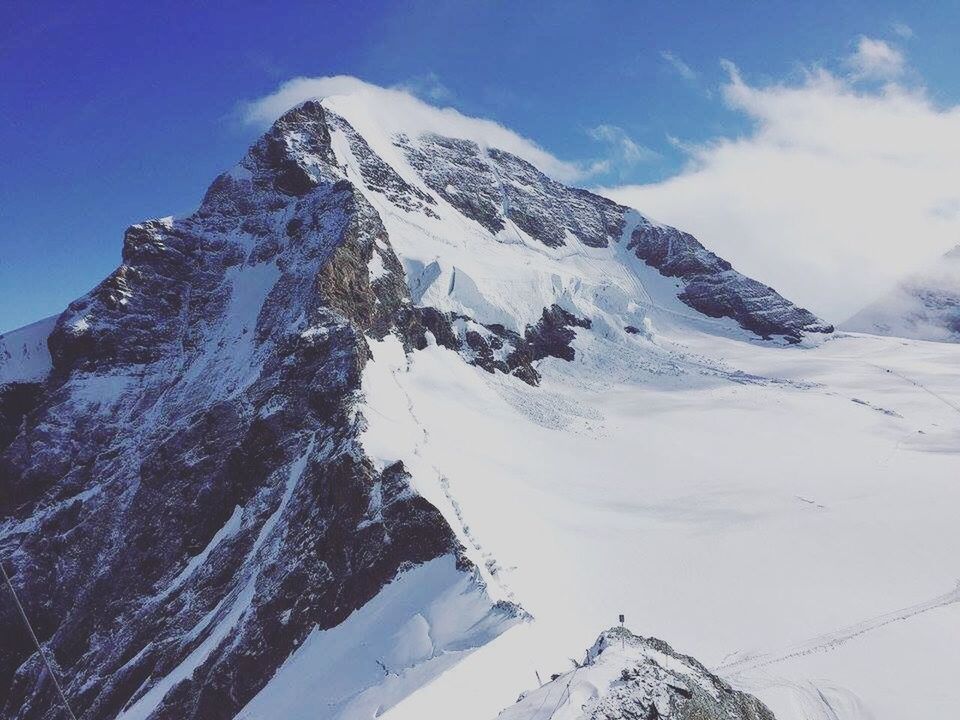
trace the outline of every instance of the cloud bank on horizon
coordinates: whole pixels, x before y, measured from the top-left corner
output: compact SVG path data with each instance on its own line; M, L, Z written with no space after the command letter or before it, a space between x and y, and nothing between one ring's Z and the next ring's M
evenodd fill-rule
M938 107L899 49L883 40L860 37L853 52L834 71L821 66L805 67L799 80L758 86L748 83L734 64L725 62L728 78L721 91L727 105L752 120L752 131L741 137L719 137L705 143L682 145L690 158L685 171L660 183L602 188L604 194L692 233L744 272L760 279L829 320L841 323L905 276L960 243L960 107Z
M860 37L850 55L841 59L833 70L817 65L803 68L800 80L751 86L732 62L723 61L728 76L720 91L727 106L752 120L752 130L742 137L719 137L701 144L678 143L690 157L686 169L660 183L599 188L602 193L658 219L688 230L743 271L777 288L781 293L832 321L842 322L885 291L906 274L960 243L960 107L937 107L900 49L882 39ZM565 161L493 120L471 118L452 108L430 104L448 99L448 94L418 93L413 86L380 87L349 76L295 78L280 85L276 91L244 106L245 121L266 125L292 106L311 98L351 94L373 102L389 100L391 114L370 112L390 132L451 134L518 154L560 181L585 183L593 175L656 157L656 152L636 144L619 128L606 124L586 131L610 149L607 157L581 162ZM430 87L443 87L433 75Z

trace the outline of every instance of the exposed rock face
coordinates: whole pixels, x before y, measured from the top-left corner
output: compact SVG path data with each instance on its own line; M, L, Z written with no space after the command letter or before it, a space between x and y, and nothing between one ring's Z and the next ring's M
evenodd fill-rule
M39 400L42 390L42 383L8 383L0 386L0 450L4 449L16 436L25 417L35 406Z
M216 179L198 212L183 221L151 221L127 230L121 267L60 317L49 339L54 366L44 385L6 386L0 396L5 449L0 457L2 555L49 655L59 668L76 713L84 717L231 718L254 695L313 627L332 628L377 594L401 569L448 554L460 556L459 544L438 510L412 491L402 464L376 471L357 440L364 419L355 410L367 348L364 335L383 336L411 311L403 272L376 214L360 193L333 172L324 108L311 102L283 117L232 173ZM61 712L10 603L1 603L0 691L4 718L59 718ZM370 278L375 254L383 273Z
M426 138L426 142L414 145L405 138L398 139L405 151L409 162L418 171L429 188L466 216L476 221L491 232L496 233L505 228L501 212L504 201L503 192L491 166L485 159L475 142L433 135Z
M506 216L531 237L549 246L564 246L572 236L589 247L604 247L619 240L624 229L626 209L610 200L580 189L570 188L550 179L529 163L512 154L494 149L487 153L503 186L506 206Z
M523 336L498 325L481 326L465 318L457 318L454 327L462 332L465 355L470 363L490 372L498 371L514 375L530 385L537 385L541 376L533 366L536 361L549 357L572 361L576 354L570 344L575 336L575 327L590 329L591 323L590 319L578 318L556 305L544 309L541 319L534 325L527 326Z
M906 278L887 294L859 312L844 324L842 329L934 341L960 342L960 245L943 256L931 266Z
M345 133L349 141L352 153L359 159L361 174L367 187L377 192L383 193L391 202L407 211L419 211L431 217L436 217L436 213L429 206L436 205L436 201L431 195L408 183L387 163L374 152L366 141L345 119L334 115L333 121L337 127Z
M604 632L588 652L584 661L578 668L557 676L549 683L522 696L518 702L501 713L498 720L544 720L555 717L583 720L775 720L771 711L754 696L735 690L692 657L680 654L660 639L635 636L626 629L616 628Z
M728 317L734 319L743 327L764 338L774 335L781 335L794 342L807 332L830 333L834 328L820 320L808 310L795 306L771 288L736 272L728 262L708 251L690 234L665 226L641 223L632 232L628 246L643 262L658 269L664 276L682 278L685 286L678 297L689 306L711 317Z
M438 345L460 353L467 362L490 373L499 372L510 374L535 387L542 377L533 364L549 356L572 362L576 354L571 344L576 335L574 328L591 329L590 319L577 317L556 305L543 309L542 317L537 323L526 327L523 335L496 324L483 325L465 316L440 312L433 308L409 308L400 314L399 332L410 347L421 350L429 344L425 332L430 332Z
M609 200L583 190L569 188L547 177L529 163L510 153L494 149L483 152L475 142L432 136L419 145L403 144L410 162L421 174L429 187L464 214L494 233L503 230L505 220L510 220L531 237L550 247L564 246L572 235L591 247L604 247L620 238L625 222L625 208Z

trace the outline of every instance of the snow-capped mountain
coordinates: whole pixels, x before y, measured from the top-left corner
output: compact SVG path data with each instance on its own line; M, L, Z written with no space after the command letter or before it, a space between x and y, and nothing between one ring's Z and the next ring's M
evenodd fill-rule
M883 297L860 311L844 324L845 329L855 331L934 341L960 342L960 246L957 246L924 271L910 275Z
M878 338L837 337L830 326L706 250L695 238L599 196L550 180L521 146L493 142L485 123L429 108L413 117L387 93L369 91L305 102L283 115L233 169L217 178L192 216L148 221L126 230L121 267L57 318L8 334L0 342L0 554L78 718L492 718L530 684L533 675L568 657L624 610L642 633L662 635L767 702L782 720L829 712L837 692L852 706L890 708L890 682L856 672L857 662L818 665L822 652L891 623L951 605L942 562L916 562L917 547L956 557L950 453L959 412L948 383L958 350L903 347ZM5 717L60 718L63 711L14 606L1 603L0 700ZM904 663L904 642L881 643L885 665L919 688L936 686L952 650L924 648L933 664L921 678ZM777 652L809 637L802 653Z

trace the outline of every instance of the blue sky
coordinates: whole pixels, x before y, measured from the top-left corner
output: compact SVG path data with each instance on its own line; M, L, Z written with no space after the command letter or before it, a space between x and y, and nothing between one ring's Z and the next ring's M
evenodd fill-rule
M214 176L237 161L260 130L242 122L240 108L292 77L349 74L383 86L401 85L434 102L493 119L534 140L560 158L585 163L607 161L610 170L590 179L594 185L656 184L680 172L691 158L671 137L687 145L748 134L757 120L729 103L720 87L729 80L720 60L730 59L753 86L793 82L812 65L840 66L862 36L885 39L903 50L933 103L948 107L959 100L955 29L960 26L960 5L866 2L667 3L663 2L459 3L283 3L269 8L259 3L53 3L13 1L0 7L0 290L0 333L57 311L96 284L119 262L122 231L127 225L151 217L189 212Z

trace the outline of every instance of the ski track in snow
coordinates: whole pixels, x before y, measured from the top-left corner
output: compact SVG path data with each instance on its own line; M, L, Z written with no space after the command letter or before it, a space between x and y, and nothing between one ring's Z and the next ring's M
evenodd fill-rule
M956 588L930 600L897 610L818 636L799 644L777 651L758 653L748 653L741 658L723 663L713 669L717 672L731 677L763 667L779 663L793 658L818 652L828 652L853 639L889 624L902 621L932 610L960 602L960 579Z
M960 406L954 403L939 393L932 390L922 383L911 378L897 371L877 365L872 363L868 363L870 366L899 378L924 391L960 415Z

